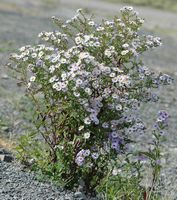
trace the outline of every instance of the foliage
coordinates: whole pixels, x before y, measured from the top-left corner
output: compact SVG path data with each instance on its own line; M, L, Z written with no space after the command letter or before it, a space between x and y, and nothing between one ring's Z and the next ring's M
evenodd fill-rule
M140 140L142 135L146 135L148 131L145 124L140 117L139 109L142 103L146 103L150 101L157 102L158 98L153 89L158 88L162 85L170 84L172 80L168 75L151 72L138 56L149 49L162 45L159 37L142 35L138 32L144 20L139 17L132 7L123 7L121 11L121 18L115 16L113 21L104 20L99 24L93 21L92 17L87 17L81 9L77 9L77 15L65 22L55 17L51 17L61 31L56 30L52 32L40 32L39 37L50 45L48 46L43 44L35 46L27 46L20 48L19 53L12 54L11 58L16 64L12 66L20 78L21 84L26 87L26 93L31 101L35 112L33 122L36 128L26 136L22 137L18 148L19 158L23 161L28 162L32 160L32 165L59 182L66 187L73 188L75 184L83 183L83 187L88 192L104 190L111 200L118 192L121 199L128 199L133 192L135 198L138 194L142 200L145 194L149 200L153 195L153 191L160 172L160 143L168 123L168 115L166 111L159 111L157 118L154 122L153 129L146 142ZM152 182L150 188L144 188L141 184L146 166L152 169Z

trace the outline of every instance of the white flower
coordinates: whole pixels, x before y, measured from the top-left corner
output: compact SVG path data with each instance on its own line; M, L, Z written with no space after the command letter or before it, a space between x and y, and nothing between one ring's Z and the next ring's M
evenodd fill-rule
M93 94L92 93L92 90L91 89L87 87L86 89L85 87L85 92L89 95Z
M109 76L112 78L115 77L116 74L113 72L111 73L110 74Z
M58 61L59 57L58 56L54 57L51 61L52 63L56 63Z
M81 79L77 79L76 82L76 86L80 86L83 82Z
M32 53L31 56L32 58L36 58L37 56L37 54L36 53Z
M112 80L113 83L117 83L119 79L117 78L119 77L114 77Z
M98 31L104 31L104 27L101 26L96 29Z
M55 88L57 91L61 91L61 87L60 82L55 83L52 87L53 87L54 90Z
M87 42L90 40L91 36L89 35L84 35L84 39L86 43Z
M144 23L144 19L139 19L139 22L143 24Z
M56 76L54 76L49 79L49 83L53 83L56 79Z
M134 7L130 6L126 8L128 9L126 10L132 11L134 9L132 8Z
M73 21L77 20L79 16L79 14L76 15L70 19Z
M83 41L83 39L82 38L78 36L78 37L75 38L75 41L77 45L81 44Z
M100 45L100 41L99 43L98 41L94 43L95 48L96 47L100 47L101 43Z
M127 49L129 46L129 44L126 43L121 46L125 49Z
M81 8L77 9L76 13L77 12L78 13L82 12L82 9Z
M104 70L105 75L106 74L110 74L111 70L110 67L105 67Z
M116 110L118 111L122 110L122 105L120 104L118 105L116 105Z
M81 60L89 57L89 53L87 52L81 52L79 55L79 59L81 59Z
M65 82L61 82L61 88L64 89L67 87L67 83Z
M28 59L28 57L24 57L23 60L23 61L27 61Z
M42 37L43 36L43 32L42 32L38 34L38 37Z
M119 173L123 172L121 171L123 170L119 169L114 168L112 172L112 175L115 176Z
M89 117L87 117L84 119L84 123L88 125L92 124L91 123L91 119L90 121Z
M133 11L133 7L131 6L125 6L119 10L122 12L131 11Z
M121 52L121 56L122 54L123 56L129 53L129 50L124 50Z
M34 82L36 79L36 77L35 76L31 76L30 78L30 82Z
M49 37L44 37L43 39L46 41L50 40L49 39Z
M30 81L27 85L27 88L30 88L31 87L31 83Z
M65 81L67 77L67 74L66 73L62 73L61 76L62 80Z
M68 59L71 57L71 56L69 52L67 52L63 55Z
M56 66L55 64L55 68L58 69L61 65L59 62Z
M22 47L19 49L20 51L21 52L25 51L25 47Z
M57 39L57 40L58 45L61 41L60 39Z
M113 100L114 99L118 99L118 95L114 93L112 95Z
M52 32L45 32L45 35L49 37L52 35Z
M71 20L67 20L66 23L67 24L71 23L72 21Z
M75 97L79 97L80 95L80 93L78 92L73 92L73 93Z
M97 76L101 74L101 70L97 69L99 68L94 68L92 72L93 76Z
M63 64L67 63L67 60L65 58L61 58L60 62Z
M38 55L39 58L41 58L44 54L43 50L42 52L41 50Z
M94 21L90 21L89 20L88 25L93 26L95 25L95 22Z
M55 66L53 65L52 64L49 68L49 72L52 73L55 71Z
M80 126L78 130L80 131L84 129L84 126Z
M111 57L112 55L112 51L111 53L110 49L106 49L104 53L106 55L104 56Z
M90 137L90 132L86 132L85 134L84 132L84 137L85 139L89 139Z

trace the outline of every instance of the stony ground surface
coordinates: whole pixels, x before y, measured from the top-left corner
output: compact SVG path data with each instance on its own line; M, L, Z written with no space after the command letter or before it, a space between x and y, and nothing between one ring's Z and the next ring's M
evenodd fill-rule
M28 110L31 109L23 96L23 89L16 86L16 82L11 78L11 72L4 66L8 61L8 55L22 45L38 43L37 34L43 30L51 30L55 29L49 18L54 15L62 17L68 18L74 15L74 11L79 7L86 8L88 12L94 13L98 20L102 17L110 17L118 13L122 5L118 5L99 0L96 1L92 0L33 0L1 0L0 3L0 64L0 145L3 138L13 140L18 137L20 133L25 133L26 128L29 124ZM158 104L153 104L147 105L142 108L142 114L148 123L152 122L149 119L156 115L157 110L162 109L168 110L171 116L169 132L167 136L167 140L164 145L164 160L163 177L165 181L164 189L164 200L173 200L177 199L177 119L177 57L176 53L177 47L177 14L154 9L152 9L141 7L135 7L145 19L144 30L158 36L160 35L163 41L164 45L160 48L148 53L144 57L145 63L151 68L156 71L160 71L172 75L174 79L174 84L159 90L158 92L161 98ZM19 172L16 164L13 165L4 163L0 163L0 186L2 183L6 193L3 192L4 190L0 188L0 199L10 199L14 199L9 196L12 191L21 191L18 186L12 183L15 179L21 180L19 182L26 178L30 183L31 175L24 172ZM47 185L48 189L42 186L41 191L46 191L52 187ZM16 173L13 178L12 173L14 170ZM41 183L34 182L38 187ZM36 199L36 197L30 197L27 199ZM25 187L25 180L23 183L23 187ZM18 199L25 199L18 196Z
M52 183L48 182L41 182L36 178L36 174L34 174L25 170L23 166L18 164L18 163L13 162L15 163L0 162L0 199L5 200L88 200L86 199L93 200L99 200L99 198L94 198L89 196L85 196L84 192L78 191L73 191L75 192L64 190L56 186Z

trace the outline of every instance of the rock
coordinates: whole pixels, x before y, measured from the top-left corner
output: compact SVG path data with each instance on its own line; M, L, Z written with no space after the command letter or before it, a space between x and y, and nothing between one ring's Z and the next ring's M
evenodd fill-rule
M9 154L11 153L7 150L3 148L0 148L0 154Z
M64 198L64 200L74 200L73 196L70 194L66 194Z
M15 159L14 158L11 153L7 150L3 148L0 148L0 161L11 162Z
M82 194L84 193L77 191L79 192L75 192L74 194L74 198L78 200L86 200L86 198L85 194Z
M0 161L4 161L4 159L5 155L0 155Z
M6 74L2 74L1 77L3 79L9 79L8 75Z
M2 154L0 156L0 161L11 162L14 160L13 156L12 155L8 155Z

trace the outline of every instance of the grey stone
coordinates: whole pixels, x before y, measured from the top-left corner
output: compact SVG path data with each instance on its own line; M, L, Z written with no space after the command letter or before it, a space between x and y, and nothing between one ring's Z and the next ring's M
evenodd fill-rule
M76 198L78 200L85 200L86 198L85 194L79 191L74 193L74 198Z
M64 198L64 200L74 200L74 199L73 195L69 194L66 194Z
M1 77L3 79L9 79L9 76L6 74L2 74Z

